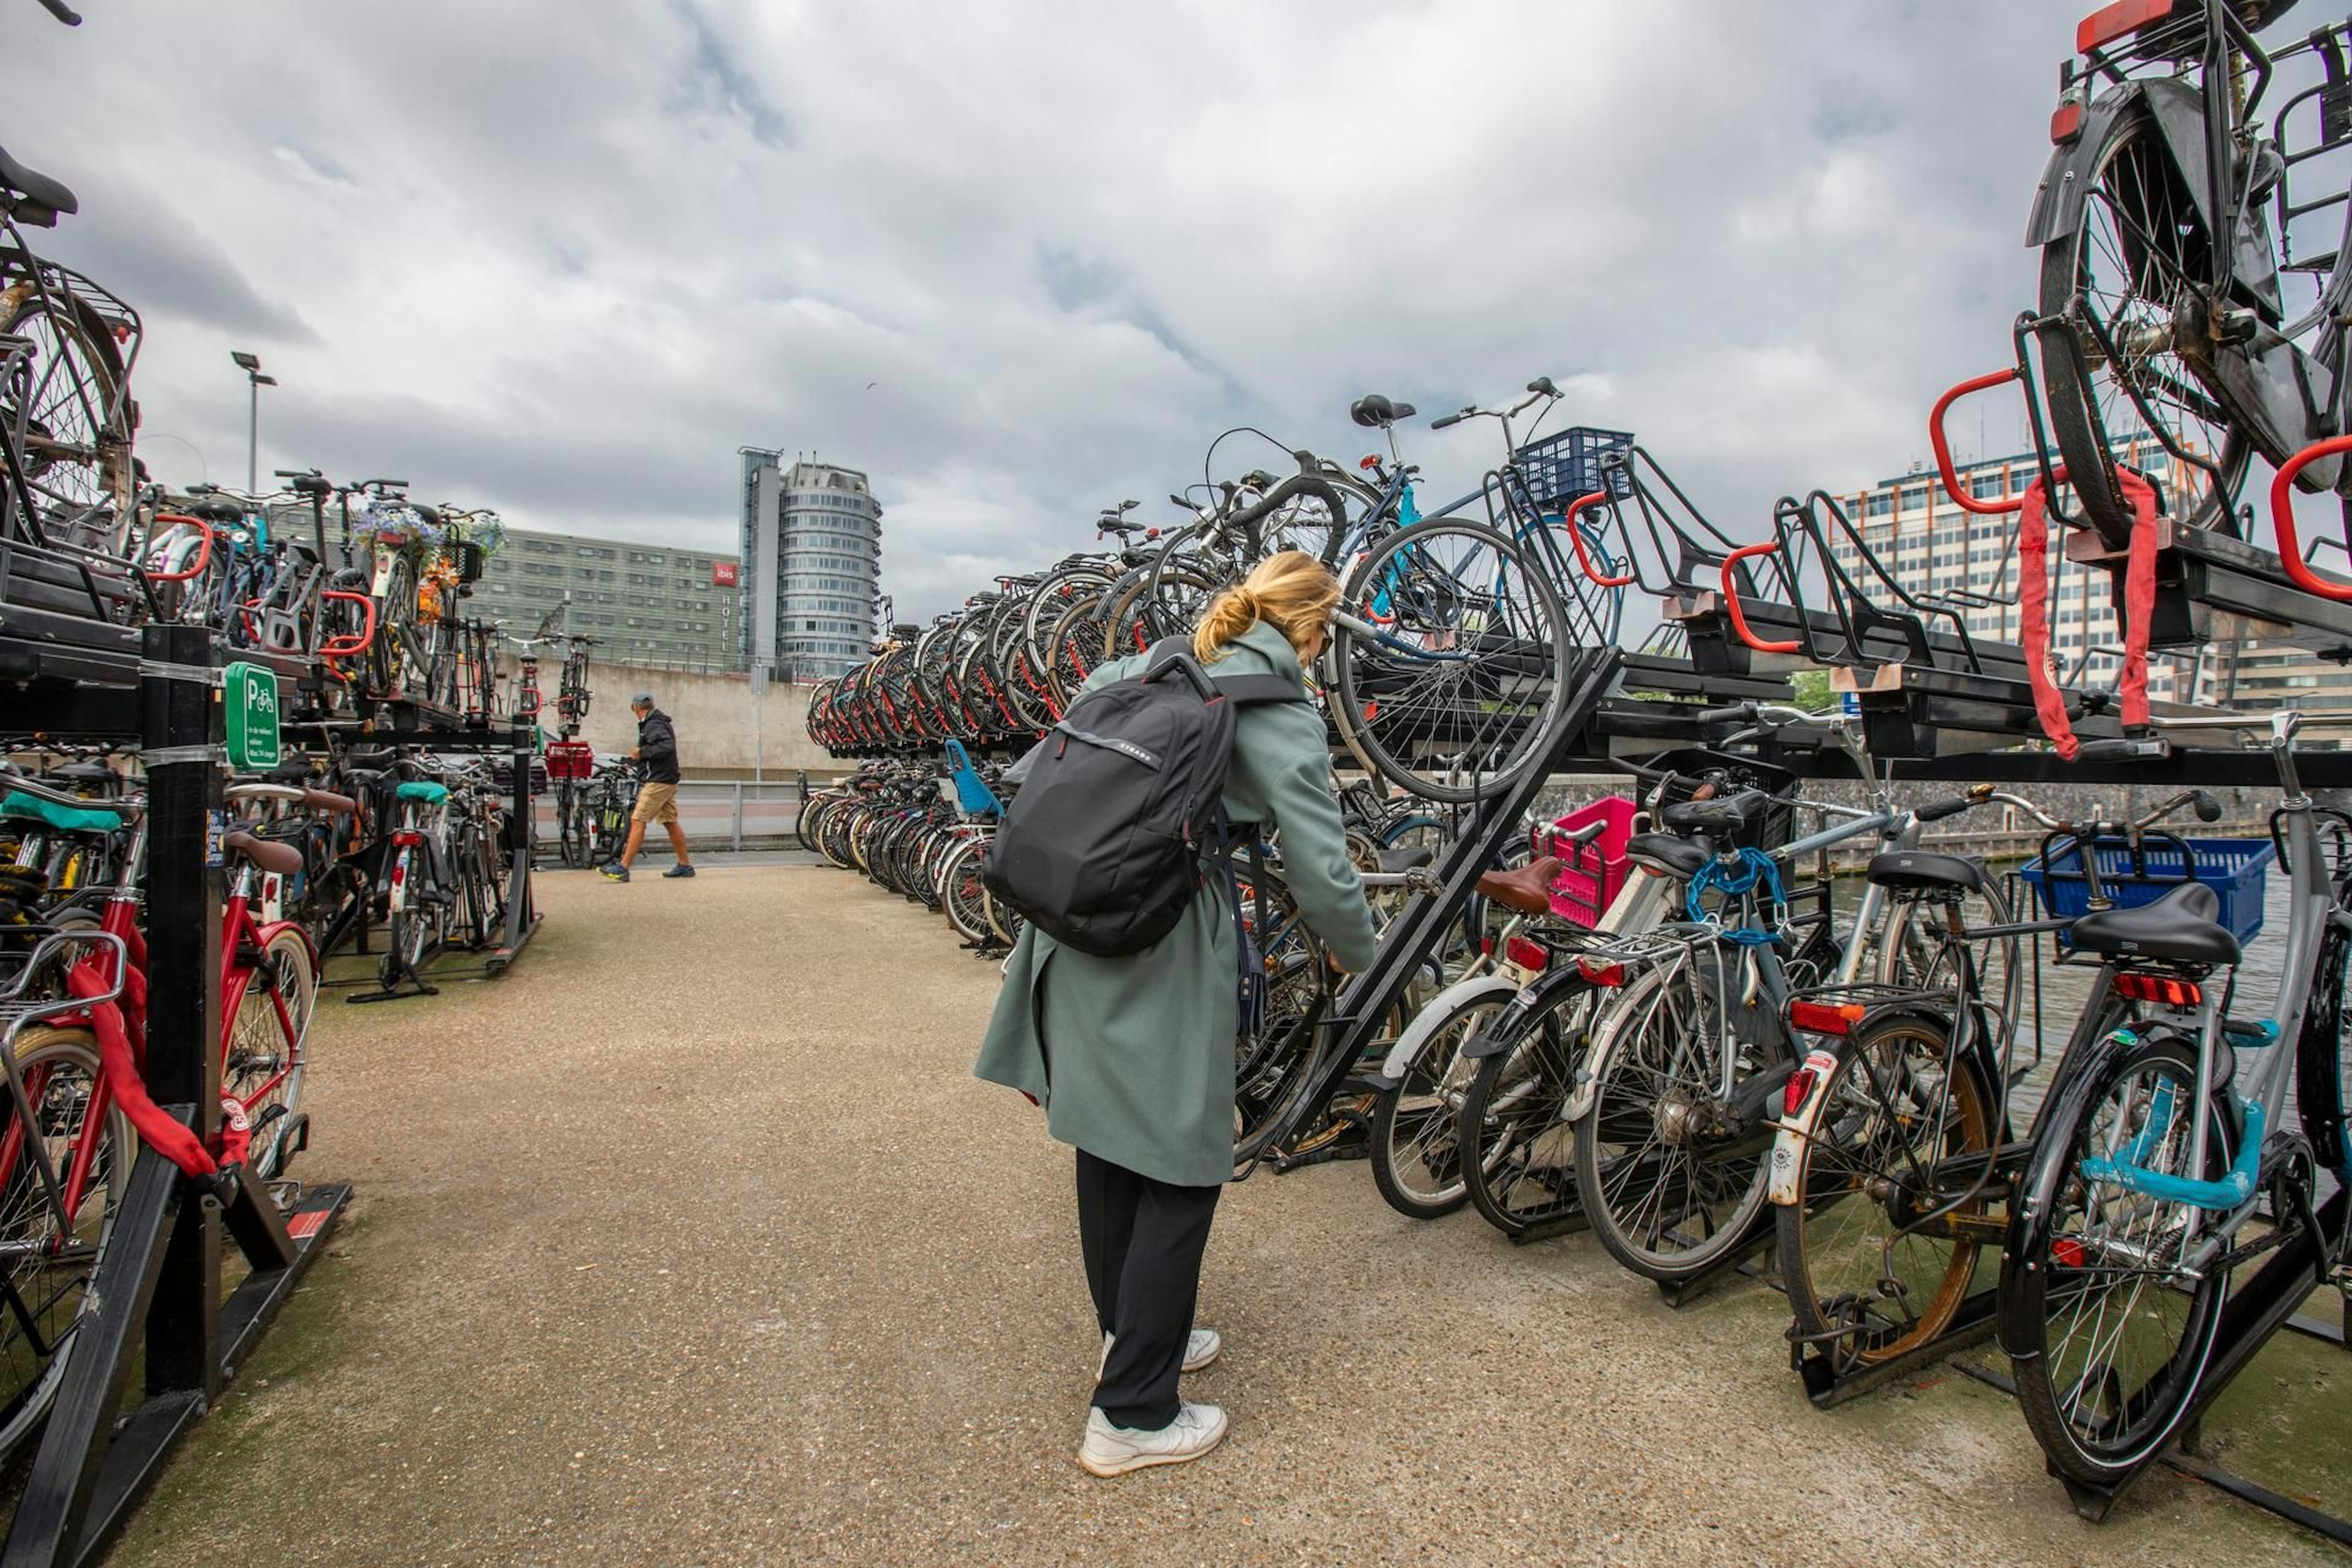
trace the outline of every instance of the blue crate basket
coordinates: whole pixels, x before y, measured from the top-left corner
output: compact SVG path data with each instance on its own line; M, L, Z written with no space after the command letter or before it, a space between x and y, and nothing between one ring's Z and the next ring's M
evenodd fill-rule
M1578 426L1518 448L1517 462L1538 510L1560 512L1574 499L1604 489L1601 459L1611 452L1629 452L1635 439L1631 433ZM1629 500L1633 492L1631 472L1621 467L1609 474L1606 489L1614 500Z
M2266 839L2220 839L2150 837L2136 861L2128 843L2102 837L2094 844L2102 887L2118 909L2148 905L2190 877L2214 889L2220 900L2220 920L2244 943L2251 942L2263 928L2266 869L2274 858L2273 845ZM2051 915L2064 919L2086 912L2089 890L2082 869L2080 843L2071 840L2057 848L2048 867L2040 854L2019 869Z

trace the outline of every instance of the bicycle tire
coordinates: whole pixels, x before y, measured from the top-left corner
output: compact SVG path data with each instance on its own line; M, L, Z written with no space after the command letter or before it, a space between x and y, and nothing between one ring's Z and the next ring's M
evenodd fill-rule
M255 1174L266 1181L280 1173L285 1163L276 1127L297 1115L307 1067L307 1032L315 1011L318 981L317 965L309 943L294 931L281 931L269 937L260 962L275 973L276 986L259 984L259 970L240 967L223 992L222 1093L235 1098L245 1110L253 1139ZM286 1005L282 1018L273 994Z
M49 1353L26 1340L23 1322L13 1312L0 1313L0 1458L11 1453L39 1427L68 1367L79 1319L89 1306L88 1285L97 1275L111 1238L120 1194L118 1178L125 1179L138 1140L119 1103L110 1109L91 1161L92 1179L72 1220L76 1244L12 1261L12 1285L40 1322ZM21 1032L15 1045L16 1062L38 1113L50 1097L48 1066L72 1072L79 1083L94 1083L100 1070L96 1037L88 1029L35 1026ZM23 1166L0 1173L0 1235L23 1240L51 1234L51 1216L34 1196L39 1179ZM78 1123L58 1133L52 1156L60 1173L69 1164L72 1148L87 1124ZM0 1093L0 1125L16 1118L13 1099ZM64 1101L88 1107L87 1088L67 1091Z
M2213 1121L2213 1169L2226 1168L2233 1142L2227 1118L2198 1089L2195 1054L2181 1039L2166 1034L2142 1040L2072 1089L2039 1131L2018 1192L2023 1224L2014 1225L2000 1279L2000 1320L2021 1412L2054 1472L2075 1480L2105 1485L2130 1474L2168 1443L2198 1393L2217 1334L2229 1279L2208 1268L2189 1289L2134 1288L2102 1345L2087 1345L2080 1373L2069 1374L2077 1337L2067 1333L2053 1343L2053 1313L2072 1309L2075 1325L2095 1296L2101 1331L2106 1327L2106 1297L2120 1287L2084 1283L2092 1276L2142 1278L2153 1271L2094 1266L2109 1248L2143 1265L2174 1228L2166 1215L2185 1206L2142 1196L2119 1202L2126 1239L2118 1240L2092 1208L2104 1185L2079 1177L2080 1166L2095 1148L2112 1155L2118 1137L2133 1137L2134 1163L2157 1171L2185 1163L2188 1119L2172 1117L2149 1145L2127 1119L2143 1078L2167 1081ZM2149 1350L2170 1346L2148 1371L2118 1373L2116 1358L2126 1331L2141 1328ZM2181 1300L2177 1330L2147 1331ZM2124 1121L2107 1117L2119 1089L2127 1093ZM2111 1420L2084 1410L2086 1397L2115 1412Z
M1951 1060L1951 1031L1941 1020L1899 1014L1856 1034L1814 1092L1826 1098L1824 1114L1796 1152L1796 1201L1776 1209L1778 1257L1798 1341L1811 1343L1841 1375L1866 1369L1932 1342L1949 1326L1969 1294L1981 1249L1979 1239L1897 1224L1882 1194L1902 1194L1922 1211L1953 1203L1958 1215L1980 1218L2001 1188L1976 1181L1992 1142L1992 1097L1972 1063ZM1964 1177L1936 1178L1928 1172L1975 1156L1979 1167Z
M1426 799L1463 805L1505 787L1546 754L1564 713L1573 652L1559 597L1517 543L1484 524L1448 519L1422 523L1390 535L1358 563L1343 588L1342 605L1354 620L1378 628L1369 637L1344 621L1336 628L1328 658L1336 677L1327 695L1344 741L1370 771Z
M2153 112L2137 108L2118 117L2094 159L2079 228L2043 246L2041 258L2040 310L2044 318L2066 318L2092 369L2092 385L2083 385L2071 353L2042 353L2042 375L2052 426L2070 484L2087 520L2115 549L2127 545L2134 518L2111 473L2112 457L2098 434L2116 435L2115 420L2093 417L2094 405L2129 416L2128 429L2142 424L2105 354L2078 322L2074 301L2098 291L2086 286L2097 251L2129 272L2149 265L2145 258L2132 257L2120 222L2104 247L2099 243L2103 212L2137 208L2127 220L2139 232L2168 234L2181 250L2175 276L2200 294L2212 274L2210 258L2197 266L2196 248L2210 248L2193 196L2179 179ZM2201 444L2222 475L2219 495L2209 483L2188 510L2173 502L2182 526L2231 528L2230 508L2242 486L2252 450L2244 421L2217 374L2200 368L2196 357L2167 352L2145 355L2133 380L2143 390L2194 386L2226 417L2216 439L2210 421L2201 440L2190 431L2189 445ZM2162 286L2141 294L2143 279L2134 275L2130 280L2142 298L2183 296L2179 289ZM2119 342L2138 335L2109 327L2109 339ZM2154 318L2142 317L2140 333L2155 331ZM2231 355L2240 351L2223 344L2210 352ZM2134 319L2120 310L2115 315L2128 325Z
M1508 1050L1482 1058L1464 1098L1457 1142L1468 1154L1463 1168L1465 1198L1481 1217L1505 1236L1520 1236L1537 1225L1580 1215L1583 1207L1573 1163L1575 1131L1565 1116L1583 1061L1587 1018L1561 1019L1560 1014L1593 1005L1592 991L1573 986L1553 1000Z
M2325 928L2314 965L2314 986L2297 1044L2296 1098L2305 1132L2320 1163L2335 1172L2339 1184L2352 1183L2352 1008L2347 1008L2347 982L2352 979L2352 938L2331 921ZM2342 908L2350 890L2340 881L2336 889L2338 905Z
M1412 1219L1434 1219L1456 1212L1469 1201L1464 1180L1460 1140L1464 1099L1479 1064L1463 1054L1515 994L1509 982L1495 975L1492 984L1455 1000L1429 1026L1394 1087L1378 1094L1370 1122L1369 1156L1377 1192L1392 1209Z

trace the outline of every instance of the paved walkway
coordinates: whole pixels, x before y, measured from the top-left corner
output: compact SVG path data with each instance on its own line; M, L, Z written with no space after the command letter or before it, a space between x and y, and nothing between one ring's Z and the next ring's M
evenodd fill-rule
M960 952L938 920L830 868L793 864L711 868L692 882L544 876L548 925L509 978L415 1002L322 1010L313 1079L319 1138L302 1174L358 1184L350 1222L219 1411L199 1427L111 1560L116 1563L549 1564L1493 1563L2263 1564L2331 1560L2315 1540L2170 1474L2151 1478L2105 1528L2073 1517L2006 1400L1954 1374L1824 1415L1807 1407L1783 1362L1777 1298L1748 1286L1675 1314L1581 1237L1515 1250L1470 1215L1417 1227L1381 1205L1360 1163L1247 1182L1221 1209L1203 1297L1228 1353L1191 1386L1233 1413L1226 1447L1197 1465L1097 1482L1073 1461L1097 1349L1076 1254L1069 1163L1024 1101L968 1077L996 973ZM2334 1350L2278 1363L2274 1384L2345 1406ZM2342 1436L2287 1429L2282 1446L2342 1478ZM2242 1422L2247 1444L2282 1443L2278 1422L2261 1413Z

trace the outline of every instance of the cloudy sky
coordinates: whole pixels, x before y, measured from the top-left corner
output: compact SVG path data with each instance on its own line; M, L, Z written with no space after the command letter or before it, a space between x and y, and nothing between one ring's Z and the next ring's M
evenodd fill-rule
M1564 421L1632 428L1735 532L1754 536L1780 492L1869 481L1925 457L1924 409L1942 385L2000 363L2035 274L2021 237L2075 16L2089 0L1852 0L1051 4L818 0L82 0L82 28L52 26L29 0L7 6L0 143L78 190L83 209L43 242L144 310L142 454L167 479L243 480L247 392L228 350L252 349L283 384L263 394L262 466L410 478L421 496L496 507L516 524L732 548L739 445L803 450L868 469L887 509L885 584L904 611L942 608L997 568L1040 564L1090 539L1094 512L1129 496L1160 518L1218 432L1241 422L1339 456L1370 449L1345 416L1353 395L1380 389L1432 413L1553 374L1573 393ZM1499 455L1488 424L1404 437L1447 497ZM2013 450L2015 416L2000 413L1984 441ZM1228 442L1226 473L1275 456Z

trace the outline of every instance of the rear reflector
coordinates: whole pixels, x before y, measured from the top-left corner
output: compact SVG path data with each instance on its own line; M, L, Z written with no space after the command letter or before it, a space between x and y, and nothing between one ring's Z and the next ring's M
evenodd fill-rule
M1819 1079L1819 1074L1810 1066L1799 1068L1790 1074L1784 1089L1783 1109L1785 1116L1793 1118L1798 1115Z
M1580 958L1578 962L1580 971L1587 981L1596 985L1606 987L1621 987L1625 984L1627 976L1626 965L1622 963L1594 961L1591 959Z
M2173 0L2117 0L2085 17L2077 26L2076 52L2085 54L2116 38L2137 31L2171 15Z
M414 830L396 830L392 837L394 845L400 847L415 847L423 843L421 832Z
M1506 944L1506 956L1508 962L1525 970L1541 971L1548 965L1549 952L1540 943L1525 938L1512 937Z
M2201 988L2197 983L2173 975L2127 973L2116 975L2114 984L2115 991L2128 999L2176 1006L2196 1005L2202 1001Z
M2061 1267L2079 1269L2084 1265L2085 1255L2082 1243L2078 1239L2071 1237L2061 1237L2053 1241L2051 1248L2053 1260Z
M2050 140L2054 144L2063 144L2074 141L2081 133L2085 113L2084 107L2081 103L2066 102L2060 104L2052 115L2050 126Z
M1789 1004L1789 1023L1794 1029L1843 1037L1850 1033L1853 1026L1861 1021L1867 1009L1861 1003L1830 1003L1798 999Z

